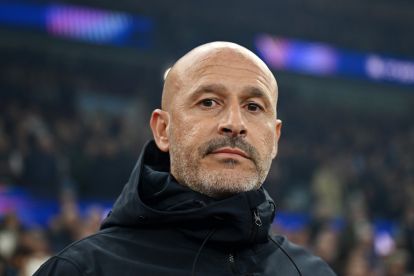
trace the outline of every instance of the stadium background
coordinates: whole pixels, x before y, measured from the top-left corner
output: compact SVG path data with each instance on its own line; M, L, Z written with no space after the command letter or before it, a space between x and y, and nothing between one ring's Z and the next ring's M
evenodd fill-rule
M124 1L20 1L0 1L0 275L30 275L45 259L71 242L94 232L126 182L143 144L151 137L148 125L150 112L159 105L164 71L179 57L195 46L214 40L234 41L259 54L270 66L278 79L280 95L278 114L284 123L279 153L265 185L279 206L273 231L284 234L326 260L339 275L410 275L414 273L414 88L414 1L312 1L304 0L282 1Z

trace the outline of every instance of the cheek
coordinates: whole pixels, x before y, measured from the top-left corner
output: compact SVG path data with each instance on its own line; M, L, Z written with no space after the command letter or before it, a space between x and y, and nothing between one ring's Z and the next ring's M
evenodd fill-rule
M202 144L208 137L208 131L209 127L208 123L199 120L195 120L188 116L176 116L174 120L171 121L170 130L170 135L175 143L184 146L191 147L190 151L191 150L198 145Z
M274 148L276 144L276 135L275 130L273 126L267 125L264 132L262 133L261 138L261 145L263 149L264 154L267 155L272 155Z

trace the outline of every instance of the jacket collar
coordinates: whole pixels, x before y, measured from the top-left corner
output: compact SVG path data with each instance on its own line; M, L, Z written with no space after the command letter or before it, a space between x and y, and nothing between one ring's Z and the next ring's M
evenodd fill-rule
M173 227L191 237L203 240L210 230L215 230L208 242L241 245L266 242L269 229L274 217L275 207L273 201L263 188L256 190L237 194L228 198L217 200L196 192L178 183L169 172L170 161L168 153L161 152L157 147L154 141L149 141L145 146L136 164L128 182L115 203L112 211L102 224L102 229L115 226L124 227L149 227L160 228Z

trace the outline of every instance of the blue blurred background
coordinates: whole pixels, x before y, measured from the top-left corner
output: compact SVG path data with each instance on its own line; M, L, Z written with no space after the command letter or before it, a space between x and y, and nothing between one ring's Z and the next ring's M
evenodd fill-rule
M27 1L0 1L0 275L30 275L46 259L73 241L95 232L125 183L143 145L151 136L148 124L150 113L160 102L164 71L189 50L203 43L216 40L234 41L254 51L268 64L278 79L280 95L278 116L284 121L278 157L273 165L265 186L275 200L278 208L273 231L283 234L325 259L339 275L414 275L414 101L414 1L331 1L325 0L261 1L254 3L250 1L111 1L107 0Z

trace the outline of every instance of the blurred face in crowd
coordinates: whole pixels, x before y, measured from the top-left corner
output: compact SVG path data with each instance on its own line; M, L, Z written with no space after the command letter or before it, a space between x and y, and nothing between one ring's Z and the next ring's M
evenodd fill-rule
M272 160L277 155L277 143L280 135L281 123L276 117L277 87L276 81L267 66L256 56L248 50L236 44L223 42L214 42L197 47L179 60L167 74L163 91L162 110L158 109L152 113L151 125L157 146L163 151L170 153L171 172L178 182L194 190L212 197L223 197L242 192L259 188L267 176Z

